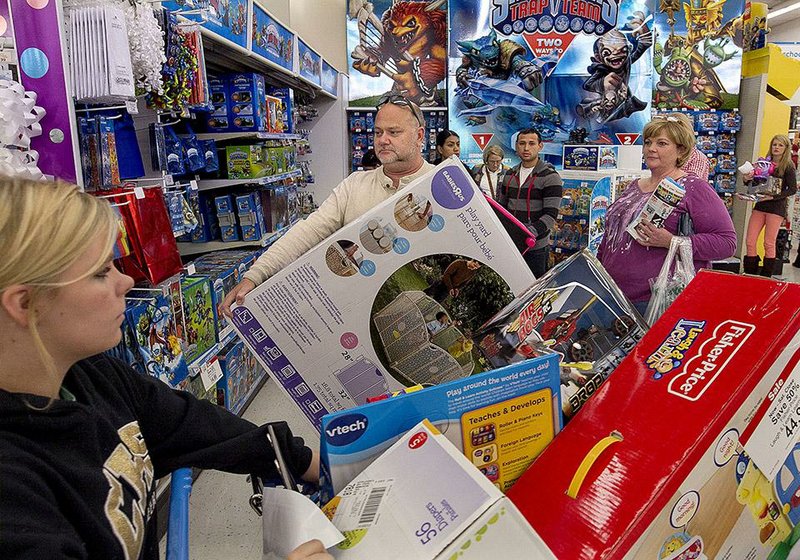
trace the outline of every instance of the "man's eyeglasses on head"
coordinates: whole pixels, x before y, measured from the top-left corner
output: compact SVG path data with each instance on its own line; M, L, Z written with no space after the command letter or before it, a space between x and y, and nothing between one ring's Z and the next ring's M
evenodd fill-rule
M421 109L413 102L401 95L388 93L382 96L379 100L377 106L378 109L388 103L399 106L409 108L415 117L421 127L424 127L424 118Z

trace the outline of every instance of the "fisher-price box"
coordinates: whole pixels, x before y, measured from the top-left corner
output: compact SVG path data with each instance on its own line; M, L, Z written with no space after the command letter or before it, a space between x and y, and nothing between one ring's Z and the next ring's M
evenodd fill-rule
M800 343L800 285L703 270L686 288L596 394L518 481L508 495L558 558L574 560L593 559L759 559L784 560L800 554Z
M501 558L551 559L555 558L512 505L429 421L423 421L415 426L324 506L323 510L344 535L346 540L328 550L338 560L380 559L385 560L494 560Z
M426 418L496 486L502 491L507 491L561 428L559 377L559 358L554 352L528 361L416 391L396 396L325 416L322 422L321 458L324 475L323 496L331 496L340 491L404 433Z

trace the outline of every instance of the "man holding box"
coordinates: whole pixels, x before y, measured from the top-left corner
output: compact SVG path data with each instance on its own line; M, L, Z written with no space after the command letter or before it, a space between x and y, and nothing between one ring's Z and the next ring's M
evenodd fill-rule
M421 154L424 138L424 119L418 106L400 95L387 95L379 101L374 127L374 142L377 155L382 165L374 170L356 172L345 178L315 212L296 224L281 238L274 243L253 265L244 278L226 297L221 307L224 314L230 316L230 308L234 302L241 304L248 293L261 283L347 224L355 220L431 169L432 165L424 161Z

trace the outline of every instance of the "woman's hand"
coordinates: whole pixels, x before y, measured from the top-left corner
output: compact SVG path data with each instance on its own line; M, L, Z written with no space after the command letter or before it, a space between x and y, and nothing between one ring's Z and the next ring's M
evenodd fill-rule
M752 181L752 180L754 176L754 172L752 170L751 172L745 173L742 174L743 181L747 182Z
M669 248L673 237L671 233L664 228L656 227L648 221L643 220L636 228L641 240L636 240L642 245L648 247L656 247Z
M307 542L301 545L295 549L288 555L287 560L333 560L333 556L328 554L321 541L315 539Z

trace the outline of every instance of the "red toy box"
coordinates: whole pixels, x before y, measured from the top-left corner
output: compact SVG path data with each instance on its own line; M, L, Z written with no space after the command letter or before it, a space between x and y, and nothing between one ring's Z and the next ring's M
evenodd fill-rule
M758 559L783 560L800 551L800 462L800 285L714 272L702 271L581 410L507 494L559 559Z

